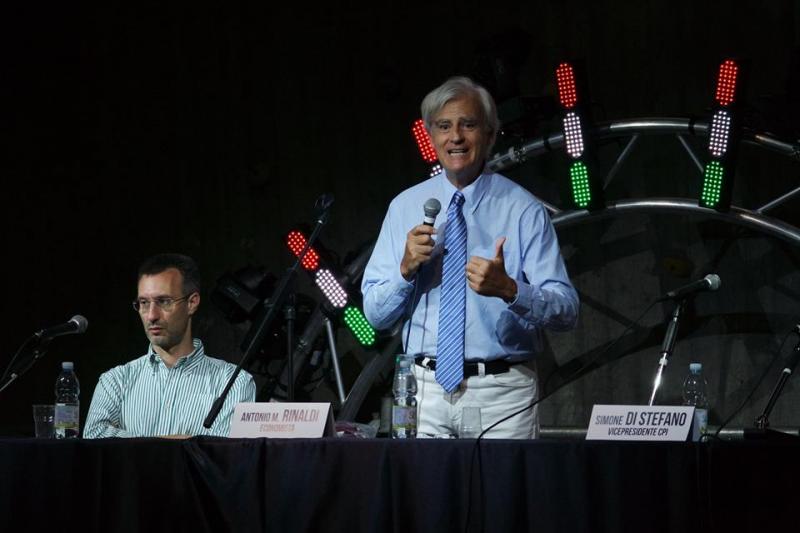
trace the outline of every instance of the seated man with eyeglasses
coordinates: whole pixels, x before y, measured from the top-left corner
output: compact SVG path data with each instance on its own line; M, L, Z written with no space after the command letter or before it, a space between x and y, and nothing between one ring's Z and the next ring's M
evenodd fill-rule
M138 277L138 295L133 304L141 319L150 344L147 354L102 374L94 393L84 432L84 438L123 437L166 437L179 438L200 435L228 436L233 408L237 403L255 401L256 386L251 375L242 370L234 383L216 420L210 429L203 428L203 422L216 398L220 396L235 368L233 364L205 355L202 341L192 337L192 319L200 303L200 278L198 266L190 257L178 254L159 254L148 259L140 266Z

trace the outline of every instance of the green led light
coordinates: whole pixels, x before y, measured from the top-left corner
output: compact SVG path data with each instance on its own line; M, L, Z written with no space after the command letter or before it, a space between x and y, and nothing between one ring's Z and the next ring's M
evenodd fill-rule
M570 169L570 175L572 188L573 200L576 206L580 208L586 208L590 203L592 199L589 182L588 170L582 161L575 161Z
M359 308L351 306L347 306L344 312L344 319L345 323L354 335L360 344L367 346L374 344L376 337L375 331L366 319Z
M710 161L705 169L703 186L701 196L702 205L714 208L720 201L724 175L724 169L719 161Z

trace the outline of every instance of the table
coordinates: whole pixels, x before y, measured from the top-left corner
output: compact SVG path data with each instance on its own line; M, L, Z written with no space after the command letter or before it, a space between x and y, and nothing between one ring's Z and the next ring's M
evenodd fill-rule
M800 470L800 444L789 442L645 443L566 441L482 441L479 455L472 440L305 439L301 440L231 439L201 437L183 441L152 439L71 440L0 439L0 531L86 531L297 532L344 531L387 532L464 531L623 532L757 531L785 526L797 531L796 478Z

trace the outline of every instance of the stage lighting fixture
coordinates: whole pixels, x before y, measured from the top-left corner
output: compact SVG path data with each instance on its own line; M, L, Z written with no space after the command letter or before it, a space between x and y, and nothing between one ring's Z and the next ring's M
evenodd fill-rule
M344 319L345 323L355 336L359 343L365 346L371 346L376 341L376 335L375 331L366 319L360 309L354 306L347 306L344 312Z
M592 197L588 177L588 172L585 165L580 161L575 161L570 169L570 177L575 203L580 206L587 206L591 203Z
M332 305L337 308L342 308L346 305L348 297L346 292L328 269L319 269L315 276L315 281L317 285Z
M580 119L574 112L570 112L565 117L563 121L563 126L565 137L566 150L568 154L574 158L578 158L582 155L584 147L581 128Z
M307 242L305 236L300 232L295 230L290 232L287 237L287 245L297 258L305 247ZM301 262L301 266L305 269L311 271L316 270L319 266L319 254L312 248L310 248Z
M727 106L733 104L735 100L736 92L737 80L739 68L736 62L731 59L727 59L720 65L717 82L717 88L715 98L718 104L722 106Z
M704 170L702 188L698 205L720 211L727 211L730 206L738 145L741 129L737 112L742 88L741 78L742 70L739 62L733 59L727 59L720 64L717 75L712 118L710 123L708 147L709 159Z
M582 70L577 64L570 62L561 62L555 70L564 139L565 150L572 160L569 170L570 207L577 209L602 209L604 205L602 185L595 176L594 154L589 150L590 144L585 136L586 129L590 129L592 123L590 108L584 103L588 101L588 90Z
M430 163L434 163L438 159L429 134L422 119L417 119L412 126L412 132L416 141L422 157L425 162Z
M210 295L212 301L232 323L237 323L252 319L260 308L263 301L272 294L277 279L274 275L265 271L263 267L248 266L233 273L227 272L220 277Z
M556 70L557 83L560 103L566 109L570 109L574 108L577 102L577 97L576 82L573 68L571 64L567 63L561 63Z
M438 157L433 146L431 137L425 126L423 119L417 119L412 126L412 132L421 154L423 160L427 163L433 164L429 172L429 176L433 177L441 173L442 167L438 162Z
M714 157L722 157L726 152L728 140L730 132L730 127L731 119L729 114L724 110L718 110L713 116L710 133L709 144L709 150Z
M353 304L347 305L351 300L346 290L339 282L331 269L322 267L322 261L319 255L314 249L310 247L305 258L301 263L308 272L314 279L315 283L335 312L344 311L344 322L358 341L365 346L370 346L375 342L376 332L366 320L361 310ZM297 256L301 253L307 242L305 235L300 230L293 230L287 236L286 242L290 250ZM313 260L308 258L313 252Z

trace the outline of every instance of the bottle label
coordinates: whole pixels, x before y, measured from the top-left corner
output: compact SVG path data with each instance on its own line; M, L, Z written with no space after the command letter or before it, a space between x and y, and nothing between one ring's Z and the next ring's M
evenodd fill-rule
M77 405L57 403L54 410L54 427L57 431L67 429L77 429L79 424L79 409Z
M696 408L694 416L692 432L692 441L700 441L707 432L708 412L706 408Z
M417 410L415 406L402 406L394 405L392 412L392 426L393 430L410 429L415 429L417 426Z

